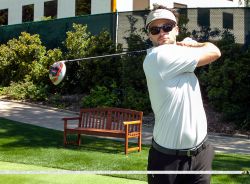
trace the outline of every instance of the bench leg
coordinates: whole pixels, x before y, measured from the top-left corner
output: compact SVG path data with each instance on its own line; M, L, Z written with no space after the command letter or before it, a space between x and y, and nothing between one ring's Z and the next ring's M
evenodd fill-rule
M126 135L125 140L125 155L129 154L128 153L128 137Z
M142 151L141 150L142 138L141 133L138 138L138 149L139 147L138 152Z
M66 140L67 134L65 130L64 131L64 146L66 146L67 142L67 138Z
M77 143L79 147L81 143L81 134L78 134Z

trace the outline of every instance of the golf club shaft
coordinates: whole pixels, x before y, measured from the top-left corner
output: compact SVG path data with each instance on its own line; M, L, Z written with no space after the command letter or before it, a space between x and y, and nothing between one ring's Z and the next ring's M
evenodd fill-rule
M142 53L146 53L146 50L141 50L137 51L134 51L124 52L112 54L103 55L99 56L94 56L83 58L76 59L64 60L64 62L70 62L81 61L86 60L97 59L109 57L114 57L124 55L135 54Z

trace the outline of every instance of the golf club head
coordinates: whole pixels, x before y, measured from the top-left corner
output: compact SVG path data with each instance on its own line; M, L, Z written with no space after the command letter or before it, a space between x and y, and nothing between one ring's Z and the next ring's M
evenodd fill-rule
M58 85L63 79L65 77L66 71L66 66L64 62L66 61L59 61L50 66L49 71L49 77L51 81L54 85Z

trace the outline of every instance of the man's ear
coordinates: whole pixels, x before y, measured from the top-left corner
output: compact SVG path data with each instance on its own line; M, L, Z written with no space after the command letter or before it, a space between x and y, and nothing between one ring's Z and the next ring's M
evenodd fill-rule
M149 32L147 34L150 41L152 42L152 39Z
M152 40L150 36L149 35L149 39L152 43Z

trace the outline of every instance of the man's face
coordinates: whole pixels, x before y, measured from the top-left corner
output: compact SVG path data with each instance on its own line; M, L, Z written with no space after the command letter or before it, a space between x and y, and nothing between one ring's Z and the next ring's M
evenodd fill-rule
M149 31L149 37L152 42L154 46L157 46L165 44L175 44L176 42L176 37L178 34L178 28L173 21L168 20L164 19L159 19L157 20L156 20L151 23L150 24L148 29Z

